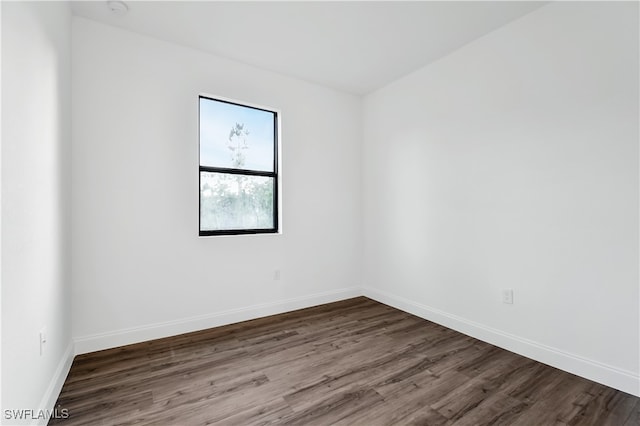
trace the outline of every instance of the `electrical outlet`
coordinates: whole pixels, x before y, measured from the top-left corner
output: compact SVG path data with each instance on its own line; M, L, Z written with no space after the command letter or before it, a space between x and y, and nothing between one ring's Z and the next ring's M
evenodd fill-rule
M502 292L502 302L506 304L513 304L513 289L503 289Z
M276 270L275 270L273 275L273 279L277 281L280 280L281 276L281 273L279 269L278 269Z
M40 355L42 356L44 353L44 347L47 341L47 339L45 329L41 329L39 333L40 347Z

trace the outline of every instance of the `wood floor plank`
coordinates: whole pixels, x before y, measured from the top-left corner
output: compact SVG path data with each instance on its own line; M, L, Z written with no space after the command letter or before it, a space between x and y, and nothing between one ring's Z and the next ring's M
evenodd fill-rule
M367 388L380 381L388 380L389 375L396 374L397 369L408 369L420 362L410 357L399 357L395 355L389 355L356 365L346 366L339 366L330 370L325 370L326 374L321 378L306 386L286 395L285 399L296 411L315 404L317 400L324 399L332 394L348 388L357 387Z
M513 424L516 426L524 426L530 424L530 417L536 420L537 424L561 424L565 425L570 423L584 410L585 406L590 404L593 398L588 395L588 388L594 384L589 381L567 373L561 373L558 369L553 372L560 377L545 397L540 397L527 411L528 416L523 416L517 419Z
M314 404L302 410L297 412L293 416L286 418L284 424L297 425L330 425L349 418L352 414L367 408L381 403L383 399L375 390L368 388L355 388L340 392L334 392L326 398L315 402Z
M631 419L635 417L636 422L631 424L640 425L640 416L637 415L640 408L638 399L628 394L614 390L602 385L594 384L594 392L590 394L591 398L584 404L579 412L567 424L572 425L614 426L625 424L626 420Z
M353 417L357 424L375 424L390 425L415 423L428 418L435 424L447 423L449 419L432 409L430 405L438 401L443 397L468 381L467 377L455 372L451 372L446 376L435 376L427 370L421 372L416 375L397 382L385 382L374 387L378 393L384 396L384 404L371 408L365 412Z
M528 359L363 297L231 325L83 355L76 357L57 402L58 409L69 409L70 418L50 420L51 425L158 425L181 426L218 425L353 425L360 426L411 425L593 425L638 426L640 422L640 399Z
M635 408L632 409L632 411L623 426L635 426L640 425L640 401L639 399L636 403ZM608 418L607 421L609 420Z
M252 407L246 410L241 411L231 416L226 418L224 422L229 425L245 425L249 424L257 426L276 424L282 424L288 419L292 418L295 414L289 405L282 398L278 398L269 404Z
M508 396L499 392L492 392L489 396L482 399L479 404L467 411L457 413L452 426L474 426L479 424L502 425L510 425L514 423L528 408L527 404L514 398Z

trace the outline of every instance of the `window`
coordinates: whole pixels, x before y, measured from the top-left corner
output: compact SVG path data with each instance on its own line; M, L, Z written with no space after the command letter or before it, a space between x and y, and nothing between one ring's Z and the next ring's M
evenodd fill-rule
M268 233L278 233L278 114L272 111L222 100L199 96L199 171L200 203L199 236Z

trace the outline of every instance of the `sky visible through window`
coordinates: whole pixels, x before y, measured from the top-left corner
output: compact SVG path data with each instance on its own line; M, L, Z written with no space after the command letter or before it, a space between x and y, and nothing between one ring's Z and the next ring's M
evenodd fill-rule
M228 168L234 167L232 163L232 152L229 148L229 136L236 123L242 124L249 133L246 139L247 147L243 152L245 159L242 169L262 171L273 171L274 119L274 113L210 99L200 98L200 164L206 166Z

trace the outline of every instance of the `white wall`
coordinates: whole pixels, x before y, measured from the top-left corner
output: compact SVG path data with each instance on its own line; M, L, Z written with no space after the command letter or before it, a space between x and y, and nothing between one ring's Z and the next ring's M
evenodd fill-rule
M364 98L364 199L365 294L512 350L629 392L640 394L639 375L638 200L638 5L634 3L552 3L470 44L448 56ZM515 304L501 304L501 288L514 288Z
M2 418L6 409L51 409L68 370L72 353L70 315L70 83L70 9L67 3L14 3L2 2L2 145L1 149L2 233ZM48 337L43 356L40 355L39 332L44 327ZM7 424L20 423L8 419Z
M189 49L76 17L73 21L73 238L73 320L78 353L196 329L358 295L362 253L360 175L361 107L359 98ZM283 235L270 235L198 238L198 94L202 92L281 110L283 171ZM281 281L273 281L275 269L281 269Z

